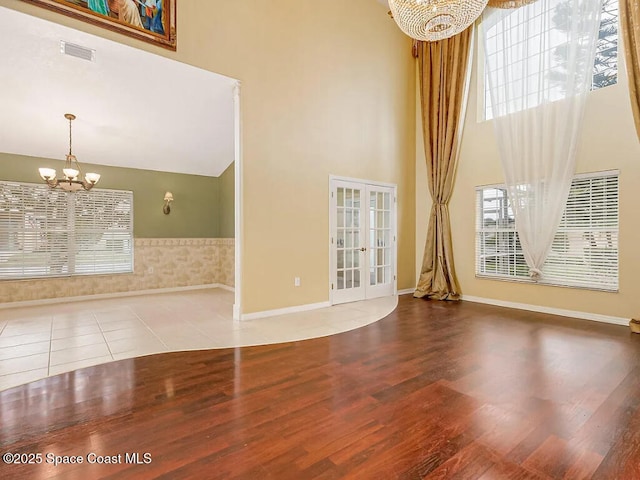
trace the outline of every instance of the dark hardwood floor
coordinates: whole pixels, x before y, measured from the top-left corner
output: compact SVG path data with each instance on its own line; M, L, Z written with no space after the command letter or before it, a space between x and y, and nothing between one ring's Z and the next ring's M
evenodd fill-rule
M268 346L163 354L87 368L0 392L0 453L24 454L17 459L38 461L37 453L43 454L39 464L0 464L0 479L148 479L343 479L640 479L640 335L631 334L627 328L469 303L432 302L403 296L395 313L365 328L324 338ZM54 456L80 456L83 464L52 464ZM96 460L121 462L112 464L88 463Z

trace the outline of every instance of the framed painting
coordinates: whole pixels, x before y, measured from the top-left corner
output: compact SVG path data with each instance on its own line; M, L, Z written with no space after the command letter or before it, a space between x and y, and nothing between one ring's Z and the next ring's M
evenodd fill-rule
M32 4L112 30L171 50L176 50L176 0L21 0L24 2Z

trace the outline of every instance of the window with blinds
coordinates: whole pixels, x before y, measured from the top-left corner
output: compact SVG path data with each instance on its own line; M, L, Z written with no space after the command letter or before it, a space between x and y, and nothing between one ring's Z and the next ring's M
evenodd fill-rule
M0 279L16 279L94 274L133 272L133 192L127 191L97 189L72 193L51 189L45 185L0 181Z
M536 283L612 291L618 290L618 171L593 174L579 175L574 178L564 212L543 270L543 278ZM528 275L528 270L515 227L515 220L508 200L506 186L477 187L476 192L476 276L517 280L533 282Z

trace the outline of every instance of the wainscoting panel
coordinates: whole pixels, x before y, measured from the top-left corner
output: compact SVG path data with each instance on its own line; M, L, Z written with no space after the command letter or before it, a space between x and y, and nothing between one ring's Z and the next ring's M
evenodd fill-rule
M222 284L234 288L234 238L135 238L134 243L134 274L95 275L41 279L10 281L0 281L0 303L89 295L212 284Z

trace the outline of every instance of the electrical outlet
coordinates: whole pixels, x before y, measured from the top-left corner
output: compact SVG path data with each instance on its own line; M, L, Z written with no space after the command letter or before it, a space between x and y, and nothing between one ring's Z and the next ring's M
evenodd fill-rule
M294 286L299 287L301 284L300 277L295 277L294 280Z

